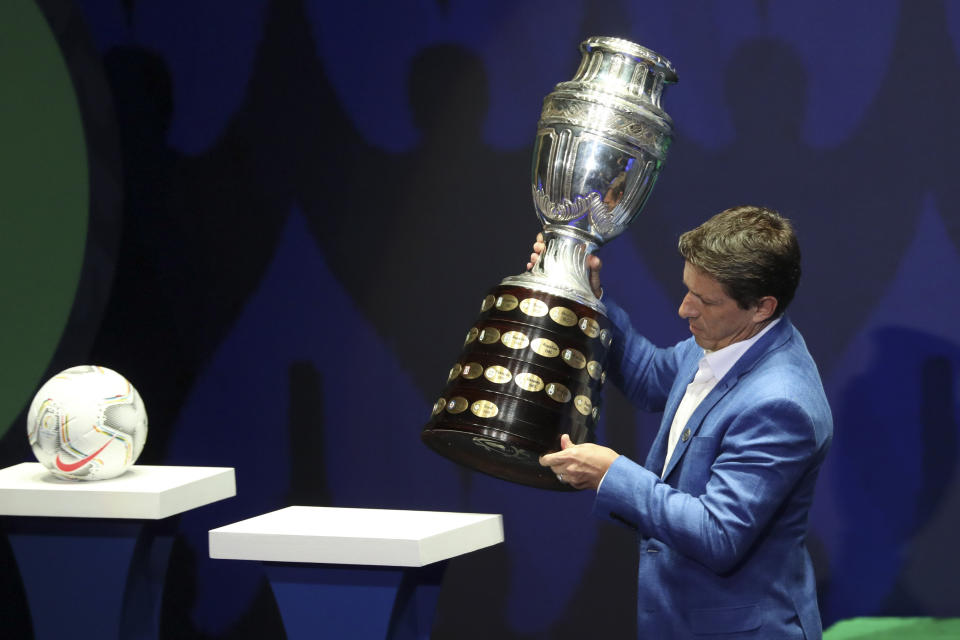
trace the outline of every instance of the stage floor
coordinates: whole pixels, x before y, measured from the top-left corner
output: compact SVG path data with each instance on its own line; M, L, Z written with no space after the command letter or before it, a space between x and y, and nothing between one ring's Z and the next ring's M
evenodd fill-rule
M955 639L960 638L960 618L856 618L837 622L824 632L823 640L900 640Z

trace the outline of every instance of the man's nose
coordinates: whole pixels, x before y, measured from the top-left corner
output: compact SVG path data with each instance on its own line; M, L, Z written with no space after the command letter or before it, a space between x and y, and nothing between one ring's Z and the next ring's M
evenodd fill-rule
M678 309L678 313L681 318L688 319L697 317L699 315L695 305L691 298L691 294L687 293L684 297Z

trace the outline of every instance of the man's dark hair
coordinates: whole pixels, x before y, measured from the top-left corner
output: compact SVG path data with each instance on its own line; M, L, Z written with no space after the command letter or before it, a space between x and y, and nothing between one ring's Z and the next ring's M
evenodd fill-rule
M780 316L790 304L800 280L801 270L801 256L799 246L790 221L771 209L757 206L739 206L722 211L694 229L682 234L679 240L679 251L688 263L702 270L722 284L726 292L741 308L746 309L758 303L761 297L773 296L778 302L774 317Z

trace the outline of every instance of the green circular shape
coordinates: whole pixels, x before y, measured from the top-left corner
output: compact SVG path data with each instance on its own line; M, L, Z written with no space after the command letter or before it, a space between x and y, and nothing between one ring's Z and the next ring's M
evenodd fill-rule
M0 438L4 435L35 392L60 340L72 307L82 267L89 215L89 186L86 148L79 106L66 63L43 14L32 0L1 0L0 5L0 76L3 86L0 108L0 293L0 352L3 364L0 368Z

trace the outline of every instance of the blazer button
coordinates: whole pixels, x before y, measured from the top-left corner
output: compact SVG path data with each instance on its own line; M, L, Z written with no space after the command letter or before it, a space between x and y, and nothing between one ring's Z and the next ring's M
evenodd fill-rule
M689 428L687 428L682 432L681 439L684 442L688 441L691 435L691 432Z

